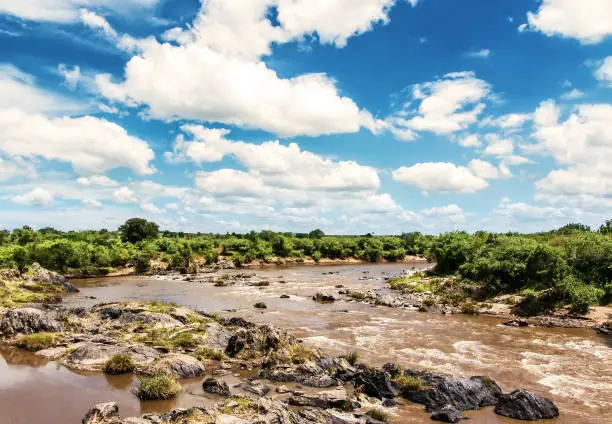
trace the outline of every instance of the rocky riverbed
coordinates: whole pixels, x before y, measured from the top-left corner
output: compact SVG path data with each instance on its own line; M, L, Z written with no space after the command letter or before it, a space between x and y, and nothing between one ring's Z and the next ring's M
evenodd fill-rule
M375 422L388 419L394 422L422 422L430 417L455 422L464 414L476 422L505 422L510 418L534 419L557 416L557 407L526 378L508 379L485 363L464 366L459 356L456 368L441 367L424 359L417 364L396 353L402 337L409 337L412 330L406 327L396 343L382 342L368 352L359 341L333 346L316 337L336 337L327 327L336 319L359 330L360 315L370 314L380 335L391 335L388 324L404 315L426 317L412 308L373 307L351 297L344 299L335 292L345 289L365 291L376 288L391 272L387 267L352 270L331 268L311 271L312 285L301 270L283 269L245 274L241 271L229 278L218 275L180 276L128 280L75 282L82 292L66 297L65 305L29 308L16 305L1 312L0 328L3 332L3 342L16 348L36 350L34 355L44 361L50 360L91 380L99 377L109 360L118 355L129 356L134 364L131 374L140 377L168 374L184 387L178 395L182 408L154 407L155 413L148 413L138 419L119 418L116 404L106 404L93 409L85 422L141 423L176 422ZM121 396L135 399L140 385L128 383ZM557 422L598 422L564 417L569 410L561 408L561 416ZM465 378L464 372L483 372L494 376ZM474 342L454 342L458 348L476 349ZM465 316L462 320L464 328L481 320ZM117 399L117 394L109 393L107 398L97 396L98 401ZM509 380L525 385L529 390L518 390ZM363 362L351 352L358 347L363 356ZM258 301L267 305L262 310L252 307ZM19 358L19 353L5 353L4 357ZM483 343L488 343L487 337L474 335ZM332 302L324 296L331 294L338 297ZM415 342L406 338L403 349ZM525 329L510 329L517 336ZM429 348L432 361L438 355ZM128 408L128 415L141 415ZM604 363L607 352L600 351ZM298 322L311 328L296 327ZM89 406L82 404L82 415ZM503 384L495 383L501 375ZM419 340L430 339L423 334ZM109 382L116 378L106 375Z

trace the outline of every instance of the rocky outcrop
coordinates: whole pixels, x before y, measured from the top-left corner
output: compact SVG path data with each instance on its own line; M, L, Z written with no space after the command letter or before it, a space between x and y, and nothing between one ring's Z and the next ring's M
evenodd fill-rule
M430 412L439 410L448 405L460 410L471 410L478 409L485 406L493 406L497 404L498 399L502 394L501 390L497 384L492 379L485 377L472 377L468 379L444 380L429 389L404 393L404 397L413 402L425 405L426 411Z
M506 326L519 327L527 327L529 324L527 320L523 319L513 319L502 323Z
M7 335L13 335L18 333L27 334L42 332L57 332L62 331L62 325L52 314L33 308L21 308L8 310L0 322L0 332Z
M204 365L194 357L183 354L175 353L170 353L159 358L150 365L145 368L143 372L150 375L161 373L167 373L178 379L187 379L200 377L206 374L206 369Z
M527 420L532 421L542 419L551 419L559 416L559 411L556 405L550 400L523 389L519 389L507 394L501 396L495 409L496 414L521 420Z
M126 354L132 357L135 363L139 365L148 365L159 356L159 352L155 349L140 345L111 345L88 342L78 347L61 360L62 364L74 370L87 371L99 371L112 356L119 354Z
M32 281L40 283L54 285L62 287L65 291L70 292L76 292L80 291L63 276L52 271L50 271L42 267L38 263L34 262L30 267L29 273Z
M335 386L341 384L341 381L333 377L324 369L312 361L305 362L307 363L297 365L281 364L262 370L260 374L264 377L273 381L284 382L297 382L310 387L325 388Z
M104 403L98 404L87 412L87 413L80 423L84 424L102 424L107 422L111 418L118 417L118 406L116 402L110 402L108 403Z
M330 294L318 292L313 296L313 300L318 302L329 303L333 302L336 300L334 296Z
M202 385L204 391L224 396L229 396L231 395L229 387L227 383L216 379L211 377L205 379Z
M607 321L596 327L595 328L596 331L601 334L608 335L612 334L612 321Z
M325 391L314 394L308 394L294 395L289 398L288 403L295 406L306 406L320 408L324 409L335 408L345 409L350 404L346 390L343 387L331 390Z
M181 322L171 317L170 315L162 313L157 313L145 311L140 312L128 312L124 311L119 318L119 322L123 324L139 323L151 325L155 328L175 328L183 325Z

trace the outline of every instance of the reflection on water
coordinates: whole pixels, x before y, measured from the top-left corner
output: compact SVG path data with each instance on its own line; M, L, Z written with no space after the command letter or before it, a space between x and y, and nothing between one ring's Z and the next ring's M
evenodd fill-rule
M163 300L229 316L239 316L262 323L270 323L291 330L307 342L337 355L360 350L365 361L374 364L396 362L406 367L431 369L465 375L491 375L505 391L522 387L552 398L561 409L562 417L553 423L597 423L612 422L612 351L609 340L586 329L517 328L500 326L501 320L493 317L472 317L460 315L441 315L366 305L356 302L315 303L309 298L319 290L334 291L336 285L367 289L379 288L385 276L398 272L407 265L375 265L371 266L352 266L280 268L258 271L252 281L271 281L268 287L249 286L244 282L224 287L214 287L211 283L174 281L133 277L75 281L82 291L65 299L67 306L88 305L109 301L140 300L144 301ZM0 374L17 383L7 385L0 382L0 412L16 401L18 405L39 405L12 421L0 414L0 423L78 422L89 406L101 401L119 401L122 415L136 415L151 411L164 411L179 406L201 405L216 401L202 393L199 380L184 384L184 392L175 403L140 403L130 392L136 381L127 377L83 377L43 361L38 368L15 367L0 363ZM400 406L398 423L430 422L420 406L407 404ZM474 423L504 423L512 421L498 417L489 409L468 413ZM47 410L55 410L55 403L69 404L63 421L39 420ZM254 309L252 305L262 300L269 308L263 311ZM17 355L1 353L12 361L25 361ZM291 295L289 299L280 299L283 294ZM14 377L19 372L25 373L20 377Z

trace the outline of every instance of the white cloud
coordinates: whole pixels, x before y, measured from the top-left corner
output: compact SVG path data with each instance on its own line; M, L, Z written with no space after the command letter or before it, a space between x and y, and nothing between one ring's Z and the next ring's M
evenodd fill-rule
M476 176L466 167L458 166L452 163L444 162L429 162L427 163L419 163L411 167L401 167L393 172L393 178L400 183L417 187L425 191L453 192L462 193L472 193L485 188L489 185L485 180Z
M441 216L450 215L460 214L463 212L462 208L455 204L451 204L449 205L440 207L436 207L425 209L421 211L422 214L428 216L443 215Z
M540 198L582 204L586 202L590 205L598 198L601 205L612 195L612 169L610 165L612 159L612 104L585 104L577 106L564 121L561 117L561 110L553 100L542 102L536 112L536 130L534 135L540 147L551 154L554 160L564 168L554 170L546 177L536 183Z
M541 5L537 12L527 14L528 27L533 30L540 31L548 36L560 36L577 39L584 44L594 44L602 41L608 36L612 34L612 3L608 0L543 0Z
M595 74L596 79L605 83L612 87L612 56L609 56L603 60L600 64L596 70L594 76Z
M69 88L75 90L81 78L80 66L74 66L72 70L68 69L65 64L61 64L57 66L59 74L64 77L65 83Z
M82 107L69 100L35 87L33 77L20 71L13 66L0 66L0 144L0 152L13 157L38 157L70 163L76 171L83 174L100 173L113 168L126 167L139 174L148 174L154 172L149 162L154 159L154 154L145 141L129 135L124 128L106 120L89 116L71 117L64 115L69 110L84 112Z
M575 88L562 94L561 99L566 100L573 100L581 98L585 95L582 91Z
M496 134L487 134L485 137L487 141L487 145L484 151L484 155L490 155L500 157L508 156L512 154L514 150L514 145L512 139L505 139L501 138Z
M172 202L171 203L167 203L165 206L166 209L171 210L178 210L180 207L178 203Z
M37 173L36 168L33 163L30 162L19 157L6 159L0 158L0 182L6 181L18 177L33 178L37 177Z
M346 8L347 0L320 1L254 0L247 2L236 0L208 0L189 29L173 28L163 35L168 42L161 43L152 38L144 40L132 40L132 45L139 53L126 64L124 81L115 84L109 75L98 75L95 81L101 94L111 100L132 105L144 105L146 110L145 114L154 119L171 120L188 119L229 124L247 128L261 129L287 137L302 135L316 136L324 134L357 132L362 126L375 131L380 127L368 112L361 110L354 101L340 93L333 79L321 72L282 78L263 61L262 57L270 54L271 43L282 44L316 31L323 42L332 42L340 46L351 35L369 30L372 22L380 21L394 1L388 0L361 0ZM272 4L277 4L279 26L274 26L266 16ZM335 26L328 24L327 19L334 20Z
M114 202L119 203L125 204L132 203L138 203L138 198L136 193L126 186L123 186L112 193L112 198Z
M429 131L439 135L448 135L467 128L471 124L475 123L485 107L484 100L489 96L491 89L488 83L475 77L470 71L446 74L442 79L413 86L412 97L421 103L417 110L404 110L389 119L390 124L397 129L405 131ZM406 118L406 114L416 116Z
M77 183L84 186L93 186L112 187L120 185L117 181L113 180L108 177L104 175L93 175L89 177L81 177L77 179Z
M155 214L161 214L165 212L165 210L158 207L153 203L151 202L145 202L140 204L140 208L144 211L148 213Z
M30 20L62 22L63 23L78 21L79 13L79 9L82 7L94 8L104 10L113 10L117 12L125 12L133 10L136 8L145 8L153 6L157 3L157 0L25 0L21 1L9 0L0 0L0 14L7 14Z
M491 117L487 117L480 122L480 126L487 127L496 127L505 130L519 129L527 122L533 117L529 114L521 113L510 113L495 118Z
M503 166L498 168L489 162L478 159L474 159L468 163L468 167L472 172L476 176L485 180L492 179L498 179L511 176L511 174L508 168Z
M93 199L83 199L82 202L85 207L86 208L92 210L100 209L103 207L102 203L97 200Z
M489 49L480 49L482 50L472 51L467 53L466 56L472 58L477 58L484 59L488 58L491 54L491 50Z
M53 201L53 195L48 191L44 189L40 188L36 188L22 195L13 196L10 200L14 203L22 205L45 206L50 205Z
M457 139L458 144L463 147L467 148L476 147L480 147L482 144L480 137L478 134L468 134L466 135L461 137Z

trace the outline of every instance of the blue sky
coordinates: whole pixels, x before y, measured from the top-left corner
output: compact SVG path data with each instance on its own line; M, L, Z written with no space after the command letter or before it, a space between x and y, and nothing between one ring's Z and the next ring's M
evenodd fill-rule
M596 226L611 217L612 191L612 2L605 0L462 0L186 0L0 0L0 227L115 228L128 217L144 216L171 230L224 232L268 229L299 232L318 227L329 233L396 233L404 231L438 232L451 230L540 231L577 221Z

